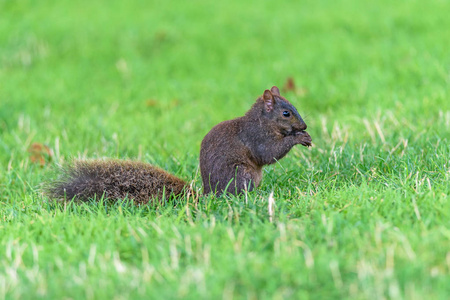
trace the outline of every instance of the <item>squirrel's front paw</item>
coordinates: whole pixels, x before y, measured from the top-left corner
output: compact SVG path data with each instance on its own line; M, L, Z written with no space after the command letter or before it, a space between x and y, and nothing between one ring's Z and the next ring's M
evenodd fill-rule
M309 134L305 131L299 131L298 133L297 131L295 135L298 139L298 143L304 146L308 147L312 145L312 140Z

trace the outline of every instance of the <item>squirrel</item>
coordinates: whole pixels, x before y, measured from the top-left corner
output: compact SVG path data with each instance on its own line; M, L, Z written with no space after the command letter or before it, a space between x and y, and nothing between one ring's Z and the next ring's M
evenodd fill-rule
M257 188L262 178L262 169L264 165L273 164L282 158L297 144L309 147L312 141L310 135L306 132L307 126L294 106L287 100L281 96L278 88L274 86L269 90L265 90L262 96L258 98L249 111L243 116L235 119L222 122L212 128L202 140L200 154L200 168L203 185L203 194L219 194L228 193L235 195ZM161 201L165 196L172 195L176 197L194 193L187 182L161 169L146 163L127 160L78 160L62 168L62 173L56 181L49 183L46 187L47 194L52 198L69 200L74 199L85 201L94 198L105 197L109 199L133 199L135 203L144 204L155 199Z
M263 94L243 117L238 118L220 123L211 129L202 141L200 153L200 167L203 183L204 193L217 192L221 193L226 192L233 194L238 194L246 190L251 191L258 186L262 178L262 166L275 163L286 155L294 145L299 144L306 146L311 146L311 136L305 131L307 126L293 105L281 95L279 89L275 86L269 90L265 90Z

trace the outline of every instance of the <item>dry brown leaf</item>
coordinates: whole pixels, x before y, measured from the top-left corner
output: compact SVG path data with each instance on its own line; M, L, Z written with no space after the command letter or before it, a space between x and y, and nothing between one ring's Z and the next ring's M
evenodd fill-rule
M292 77L288 77L286 80L285 84L283 88L284 92L295 91L295 85L294 81Z
M283 87L283 91L284 93L289 92L294 92L297 96L302 97L304 97L308 92L309 91L305 88L301 87L296 87L296 85L293 78L292 77L288 77Z
M53 154L50 148L47 146L43 144L39 143L32 143L28 149L28 151L30 154L30 159L32 163L39 163L41 167L42 166L51 161Z
M146 100L146 106L151 107L159 106L158 105L158 101L154 99L150 99Z

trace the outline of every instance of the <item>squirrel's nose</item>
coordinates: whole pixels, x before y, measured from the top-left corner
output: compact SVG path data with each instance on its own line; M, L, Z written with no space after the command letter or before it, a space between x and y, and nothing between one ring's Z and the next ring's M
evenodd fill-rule
M302 122L300 126L300 130L306 130L307 128L307 126L305 122Z

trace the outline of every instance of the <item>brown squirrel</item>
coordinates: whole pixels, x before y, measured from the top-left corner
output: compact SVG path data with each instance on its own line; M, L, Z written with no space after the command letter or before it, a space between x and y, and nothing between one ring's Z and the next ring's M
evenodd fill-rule
M225 192L236 195L244 191L251 191L258 186L262 178L262 167L276 162L287 154L294 145L300 144L306 146L311 146L311 136L305 131L307 126L293 105L281 95L279 89L275 86L265 92L244 116L218 124L210 130L201 143L200 158L200 167L204 190L204 194L213 193L221 194ZM86 161L76 161L65 167L59 179L49 184L46 189L50 197L70 200L74 198L81 200L104 197L111 199L132 199L137 203L146 203L155 199L160 199L171 194L178 196L193 192L188 183L170 174L163 170L146 163L132 161L110 160L88 160Z
M300 144L307 146L311 146L311 138L306 131L307 126L293 105L280 95L279 89L275 86L269 90L265 90L263 94L243 117L223 122L215 126L203 139L200 152L200 167L203 181L204 193L217 192L221 193L226 191L232 194L237 194L245 190L250 191L258 186L262 178L262 166L274 163L285 156L295 144Z

